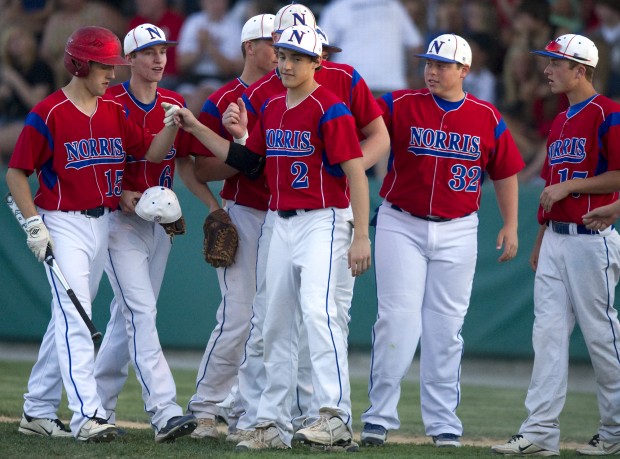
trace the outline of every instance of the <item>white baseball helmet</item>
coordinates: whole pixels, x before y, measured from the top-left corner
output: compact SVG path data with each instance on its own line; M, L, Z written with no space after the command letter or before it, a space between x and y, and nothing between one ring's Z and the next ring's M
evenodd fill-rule
M325 50L331 53L337 53L342 51L342 48L338 47L334 45L330 44L327 34L318 26L315 29L321 41L323 50Z
M251 40L262 39L267 39L271 41L272 37L271 33L273 32L275 16L270 14L261 14L252 17L246 21L242 29L241 38L241 43Z
M276 13L274 23L274 33L282 33L283 30L289 27L295 26L304 25L314 28L316 27L316 20L314 15L309 8L301 4L297 4L293 4L287 5L282 8Z
M303 54L315 57L321 56L322 50L322 44L320 39L314 28L302 25L300 26L293 26L288 28L283 31L278 42L274 44L274 48L284 48L293 50Z
M454 34L443 34L432 40L428 47L427 53L423 54L415 54L418 57L450 63L456 63L468 66L472 65L472 52L470 47L466 40L459 36Z
M164 31L160 28L152 24L146 23L138 26L128 32L125 37L124 42L124 52L126 56L134 52L153 46L162 44L169 45L177 45L176 41L167 40Z
M146 189L137 204L135 210L136 214L146 221L161 223L171 223L176 221L181 218L182 214L181 208L176 194L169 188L161 186L157 186Z
M596 67L599 59L598 50L595 44L589 39L581 35L571 34L565 34L552 41L546 46L544 50L536 50L531 52L552 58L572 60L579 63L593 67Z

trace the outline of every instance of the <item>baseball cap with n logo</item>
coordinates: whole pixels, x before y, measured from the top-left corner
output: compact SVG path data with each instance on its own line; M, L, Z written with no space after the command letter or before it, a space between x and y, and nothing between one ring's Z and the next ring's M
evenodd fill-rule
M293 26L288 28L283 31L278 42L274 44L274 47L290 49L300 53L315 57L320 56L322 52L322 44L314 28L301 25L303 26Z
M167 40L165 34L162 29L152 24L146 23L138 26L127 33L124 40L124 51L125 55L153 46L162 44L171 45L177 45L176 41Z
M314 29L316 26L316 21L313 14L309 8L301 4L290 4L292 5L287 5L279 10L275 16L274 27L274 33L282 33L285 28L303 25L308 26Z
M431 41L426 54L416 54L416 57L426 58L443 62L454 63L471 66L472 60L472 52L466 40L459 36L454 34L445 34L437 37Z

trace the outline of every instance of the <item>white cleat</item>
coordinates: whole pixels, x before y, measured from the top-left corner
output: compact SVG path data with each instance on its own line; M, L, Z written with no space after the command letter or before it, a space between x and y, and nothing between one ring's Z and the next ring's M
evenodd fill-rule
M293 439L299 441L313 445L336 446L346 446L351 444L352 436L348 427L338 415L336 411L327 408L319 410L319 418L308 426L298 430L294 435Z
M118 433L116 426L112 424L108 424L106 420L101 418L91 418L81 428L77 437L77 440L87 442L109 442L115 439Z
M190 436L196 439L219 439L219 433L215 419L209 418L198 418L197 423L197 427L193 431Z
M265 425L267 426L258 427L250 434L249 438L237 444L235 451L261 450L264 449L287 449L289 448L282 440L279 435L277 428L273 425Z
M56 438L70 438L73 436L69 428L68 428L58 419L34 418L29 416L24 413L19 425L18 432L25 435L42 436Z
M598 434L595 434L592 438L587 445L583 447L576 450L577 454L593 456L620 455L620 442L616 443L609 443L601 440Z
M500 445L494 445L491 449L493 453L514 456L541 456L545 457L552 456L560 456L559 452L550 451L540 447L532 443L519 434L513 436L507 443Z

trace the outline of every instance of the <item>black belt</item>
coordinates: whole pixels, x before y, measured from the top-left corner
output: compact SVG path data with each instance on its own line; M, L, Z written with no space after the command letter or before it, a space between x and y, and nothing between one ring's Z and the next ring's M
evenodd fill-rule
M106 213L106 209L108 209L104 206L99 206L94 208L85 210L77 211L62 211L65 212L74 212L79 213L88 217L94 218L98 218L102 216Z
M294 209L295 210L278 210L277 213L279 217L286 219L299 215L298 210ZM298 209L306 212L311 211L317 209Z
M422 216L415 215L403 210L403 209L398 206L394 204L391 204L391 208L400 212L403 212L408 214L414 217L428 221L435 222L445 222L453 220L452 218L441 217L432 215Z
M590 235L600 234L599 230L592 230L588 229L585 225L581 225L573 223L568 223L552 221L549 221L549 226L553 232L560 234L568 235L572 234L570 230L571 225L575 225L577 234ZM613 224L612 227L613 230Z

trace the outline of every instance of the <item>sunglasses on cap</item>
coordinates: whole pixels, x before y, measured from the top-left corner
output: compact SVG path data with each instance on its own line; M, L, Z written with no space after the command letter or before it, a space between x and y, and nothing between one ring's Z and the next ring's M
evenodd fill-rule
M579 56L578 55L565 53L560 51L562 49L562 45L556 41L552 39L547 45L544 50L563 56L585 62L590 62L590 59Z

